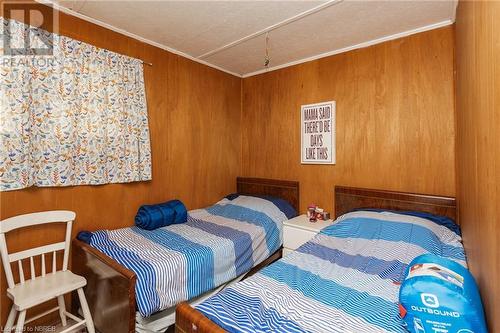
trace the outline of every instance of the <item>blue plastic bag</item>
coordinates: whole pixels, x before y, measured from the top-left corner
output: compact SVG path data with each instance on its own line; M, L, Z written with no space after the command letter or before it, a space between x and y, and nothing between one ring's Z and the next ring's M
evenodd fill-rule
M431 254L426 254L416 258L409 264L405 278L400 289L400 307L401 315L406 323L408 331L412 333L488 333L485 321L483 308L477 286L470 272L459 264L451 260L442 258Z

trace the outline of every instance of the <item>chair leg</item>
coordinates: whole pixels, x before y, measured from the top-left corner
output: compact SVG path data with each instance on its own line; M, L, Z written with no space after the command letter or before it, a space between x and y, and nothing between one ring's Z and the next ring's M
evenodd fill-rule
M12 330L15 320L17 311L15 309L14 305L12 305L11 309L8 316L6 324L4 330L5 333L10 333Z
M24 332L24 325L26 314L26 310L22 310L24 311L20 311L17 322L16 327L15 333L20 333Z
M57 297L58 300L59 312L61 320L62 325L64 328L67 324L66 313L65 315L66 310L64 297L65 296L61 295Z
M82 288L79 288L77 291L84 318L86 322L87 330L90 333L95 333L94 325L93 322L86 298L84 292Z

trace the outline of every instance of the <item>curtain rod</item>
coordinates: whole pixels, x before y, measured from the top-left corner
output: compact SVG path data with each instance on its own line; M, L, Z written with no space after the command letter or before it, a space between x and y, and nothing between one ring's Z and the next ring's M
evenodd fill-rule
M153 64L149 62L146 62L141 60L142 64L150 66L153 66Z

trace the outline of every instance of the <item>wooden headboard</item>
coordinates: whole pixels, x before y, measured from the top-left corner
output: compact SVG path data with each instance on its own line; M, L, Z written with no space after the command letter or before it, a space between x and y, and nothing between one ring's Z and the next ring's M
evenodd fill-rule
M399 211L420 211L449 217L458 223L457 218L456 199L451 197L440 196L400 192L380 190L357 188L341 186L335 186L335 216L338 217L355 209L364 208L370 208L385 209Z
M299 213L299 182L295 181L254 178L237 177L237 192L244 195L269 195L281 198L288 201Z

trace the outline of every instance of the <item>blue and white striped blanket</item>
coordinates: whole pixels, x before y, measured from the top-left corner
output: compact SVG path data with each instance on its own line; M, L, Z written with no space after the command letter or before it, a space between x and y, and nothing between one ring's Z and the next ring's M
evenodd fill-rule
M386 212L371 212L361 211L347 214L340 218L338 223L324 229L318 235L295 251L248 279L228 288L195 307L202 313L229 332L340 332L344 333L389 332L406 332L398 308L398 296L400 284L404 278L405 270L410 261L417 256L428 252L452 259L465 266L465 258L460 236L446 227L422 218Z
M240 196L233 200L224 199L209 208L189 211L187 223L172 225L149 231L134 227L112 230L95 231L92 235L90 244L137 274L136 295L138 310L142 316L147 316L202 294L219 286L248 271L278 249L282 243L282 224L287 218L272 202L260 198L245 196Z

